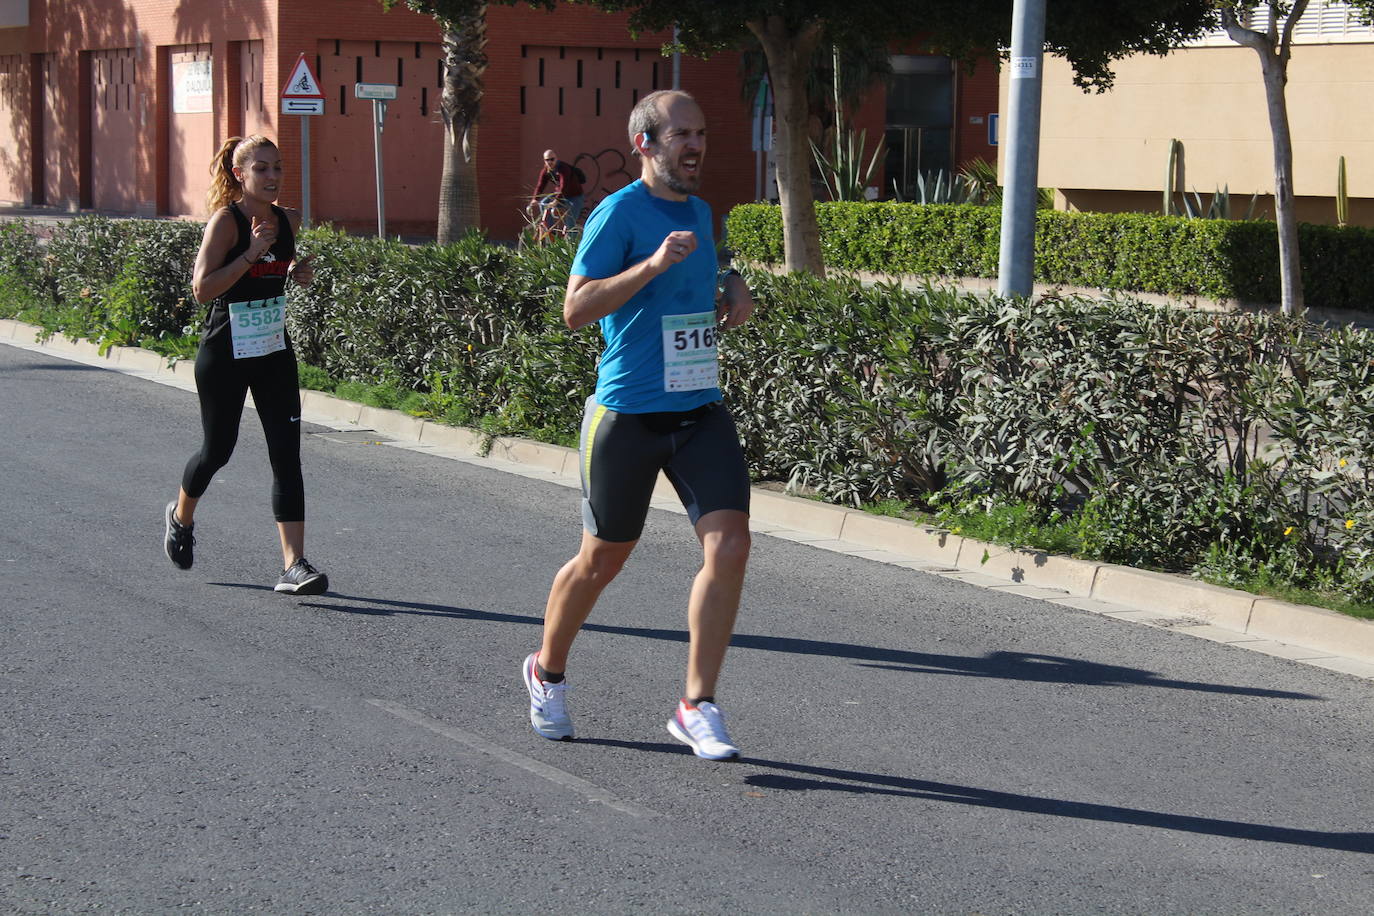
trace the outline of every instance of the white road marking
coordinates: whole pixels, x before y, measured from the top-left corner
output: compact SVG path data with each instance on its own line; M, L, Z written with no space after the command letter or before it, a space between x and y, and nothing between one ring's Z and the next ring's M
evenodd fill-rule
M384 699L370 699L366 702L396 716L470 748L498 759L563 787L577 792L590 800L635 817L657 817L657 812L617 798L606 790L565 771L510 750L462 729L444 723L402 705Z

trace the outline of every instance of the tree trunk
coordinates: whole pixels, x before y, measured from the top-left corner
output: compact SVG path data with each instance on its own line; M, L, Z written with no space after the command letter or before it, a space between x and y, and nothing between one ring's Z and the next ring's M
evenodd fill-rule
M1281 307L1283 315L1293 315L1305 308L1303 293L1293 181L1293 155L1291 135L1286 106L1286 68L1274 54L1261 55L1261 60L1273 149L1275 184L1275 206L1281 274Z
M1247 28L1240 24L1234 11L1222 10L1221 21L1229 36L1239 44L1253 48L1259 56L1266 95L1267 111L1273 148L1275 187L1275 210L1281 277L1281 310L1284 315L1293 315L1305 308L1303 292L1293 184L1293 156L1291 134L1286 105L1287 67L1291 52L1293 30L1308 6L1308 0L1295 0L1280 33L1276 15L1271 9L1265 31Z
M480 208L476 168L477 128L487 59L485 55L486 35L486 3L476 5L472 14L453 21L441 20L444 50L444 83L440 105L445 131L439 203L437 238L440 245L455 241L467 232L480 226Z
M443 159L439 193L437 239L438 244L447 244L457 240L469 231L480 226L480 208L478 194L475 156L464 155L464 146L475 152L477 129L475 124L468 126L465 131L450 124L445 124Z
M781 17L771 15L765 19L749 21L748 26L762 46L767 60L769 77L775 99L777 176L783 223L785 267L789 272L805 271L824 277L825 271L821 251L811 174L811 161L806 74L821 33L819 25L809 25L799 33L791 33Z

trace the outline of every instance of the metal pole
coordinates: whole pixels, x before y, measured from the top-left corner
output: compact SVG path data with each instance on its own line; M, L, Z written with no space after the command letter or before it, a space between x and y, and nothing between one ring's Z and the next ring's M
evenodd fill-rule
M302 192L302 225L307 228L311 225L311 195L310 158L310 116L302 115L300 119L302 142L301 150L302 162L301 172Z
M383 170L382 133L387 101L374 99L374 140L378 230L378 238L386 238L386 233Z
M675 49L672 55L672 83L671 88L677 90L681 88L681 53L676 48L679 39L680 31L679 27L675 24L673 30L673 40Z
M1005 297L1028 296L1033 292L1036 207L1046 0L1014 0L1012 38L1010 61L1007 167L1001 229L998 294Z

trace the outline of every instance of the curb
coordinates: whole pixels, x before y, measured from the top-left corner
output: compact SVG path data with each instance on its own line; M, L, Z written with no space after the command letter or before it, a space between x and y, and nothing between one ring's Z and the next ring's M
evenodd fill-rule
M805 534L808 543L896 563L934 573L978 574L978 582L1004 588L1025 586L1062 592L1070 599L1059 603L1201 634L1211 626L1234 635L1217 640L1238 645L1270 641L1304 649L1310 653L1271 652L1373 678L1374 622L1196 581L1182 576L1001 546L970 539L941 529L754 487L751 496L751 518L757 525L781 527ZM542 470L567 483L579 481L578 450L514 437L488 438L475 430L436 423L396 411L362 405L318 391L303 390L301 399L306 418L346 424L468 457L491 458ZM139 348L115 347L102 357L94 344L55 335L40 345L123 370L193 381L191 360L181 360L169 367L164 357ZM14 320L0 318L0 339L39 345L40 329ZM661 476L655 497L673 498L672 489ZM1325 661L1354 660L1354 669ZM1085 607L1086 601L1115 607ZM1317 660L1312 653L1338 658Z

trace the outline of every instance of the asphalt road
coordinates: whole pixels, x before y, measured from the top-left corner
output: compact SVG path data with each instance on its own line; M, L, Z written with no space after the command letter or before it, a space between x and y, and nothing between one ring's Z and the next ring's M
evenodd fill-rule
M569 674L578 742L547 742L530 731L518 663L535 646L549 581L580 537L576 491L310 427L304 441L311 559L332 576L331 593L301 600L272 593L279 560L268 502L270 475L255 414L246 412L239 450L201 503L195 569L176 571L161 552L162 511L199 436L195 401L186 392L0 344L0 614L0 912L528 913L1369 913L1374 895L1374 682L760 535L719 700L746 759L721 765L698 760L663 728L681 688L685 597L699 554L684 517L655 511L639 549L578 642Z

